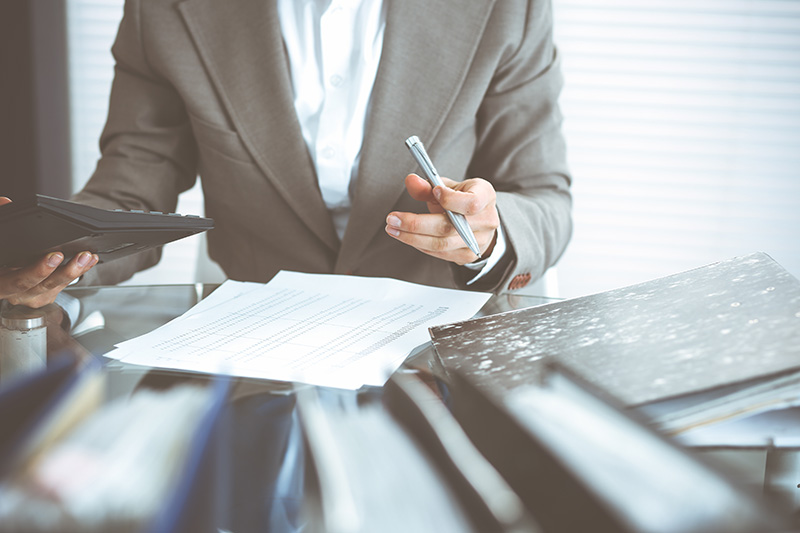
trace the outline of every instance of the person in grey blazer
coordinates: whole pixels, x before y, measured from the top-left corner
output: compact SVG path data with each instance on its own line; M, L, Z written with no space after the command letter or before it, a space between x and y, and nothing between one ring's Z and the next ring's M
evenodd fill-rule
M190 188L200 175L207 216L215 218L216 228L208 234L208 251L230 279L266 282L280 270L382 276L432 285L499 292L516 290L539 278L562 255L572 232L570 182L557 99L562 86L558 55L552 39L552 12L548 0L474 0L468 1L383 0L382 48L366 113L356 170L348 187L349 203L345 224L340 227L321 193L315 162L298 119L279 2L260 0L128 0L113 51L116 63L107 124L101 139L102 156L92 177L74 200L99 207L174 212L179 193ZM83 284L114 284L158 262L160 251L150 251L93 268L95 257L83 265L50 266L45 261L22 270L0 273L0 298L41 306L79 275ZM417 165L404 146L405 138L418 135L449 186L436 194L414 173ZM441 212L444 207L467 216L484 256L494 257L492 266L472 283L482 264L466 266L476 259ZM494 254L499 230L505 251Z

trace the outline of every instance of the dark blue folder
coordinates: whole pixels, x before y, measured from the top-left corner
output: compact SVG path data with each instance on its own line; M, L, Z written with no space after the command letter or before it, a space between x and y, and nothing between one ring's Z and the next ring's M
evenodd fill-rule
M51 362L46 369L17 379L7 383L0 387L0 447L0 478L4 477L12 467L16 457L33 432L43 420L61 401L69 392L78 380L76 357L69 355L63 355Z
M220 377L213 385L213 404L200 422L193 438L182 475L178 480L171 495L166 499L161 511L146 530L149 533L189 533L218 532L220 496L216 491L225 484L219 482L220 462L226 454L225 450L227 439L224 430L224 409L229 388L230 379Z

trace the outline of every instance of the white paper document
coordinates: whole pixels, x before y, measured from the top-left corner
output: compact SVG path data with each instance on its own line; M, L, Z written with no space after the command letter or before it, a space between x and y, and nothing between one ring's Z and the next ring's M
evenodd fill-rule
M382 386L414 348L430 340L427 327L469 319L485 304L491 294L429 287L391 279L288 272L282 271L266 285L238 284L232 287L226 283L195 308L153 332L121 344L109 356L127 363L165 368L306 383L339 388L356 389L363 385ZM213 297L221 289L221 296Z

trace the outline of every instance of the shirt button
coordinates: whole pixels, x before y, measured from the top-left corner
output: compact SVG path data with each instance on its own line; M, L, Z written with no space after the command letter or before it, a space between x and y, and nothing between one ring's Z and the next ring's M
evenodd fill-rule
M329 80L330 84L334 87L338 87L341 86L344 80L342 76L341 76L337 74L331 76Z
M332 147L325 147L322 152L322 156L327 159L331 159L335 156L336 152Z

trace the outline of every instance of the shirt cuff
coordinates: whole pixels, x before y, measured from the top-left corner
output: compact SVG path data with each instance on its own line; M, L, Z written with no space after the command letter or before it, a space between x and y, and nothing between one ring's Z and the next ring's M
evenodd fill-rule
M71 295L60 292L55 299L55 303L62 308L69 319L69 324L73 325L77 324L81 309L81 304L79 300Z
M489 257L475 262L462 265L464 267L477 273L473 278L466 282L468 286L476 282L490 272L501 260L507 252L507 244L502 222L497 229L497 239L494 247Z

